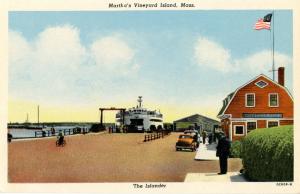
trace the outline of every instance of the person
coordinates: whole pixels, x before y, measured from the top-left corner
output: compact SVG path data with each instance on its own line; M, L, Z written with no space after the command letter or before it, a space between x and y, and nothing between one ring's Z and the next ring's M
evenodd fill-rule
M208 136L208 140L209 144L212 144L213 136L213 134L211 132Z
M42 131L42 137L46 137L46 132L43 128Z
M59 145L62 145L64 140L64 135L62 131L60 131L58 137L58 141Z
M222 135L219 140L218 142L216 156L219 157L220 172L218 174L220 175L225 174L227 173L228 163L227 161L230 153L230 142L226 136L224 135Z
M53 135L54 137L55 133L55 130L53 126L51 129L52 136Z
M194 140L196 143L197 149L199 146L199 138L198 133L195 133L194 137L193 135Z
M81 128L79 127L77 127L77 133L80 134L81 132Z
M206 137L207 135L205 130L203 130L202 135L203 140L203 144L207 143L206 142Z
M7 133L7 139L9 143L11 142L13 137L11 133Z

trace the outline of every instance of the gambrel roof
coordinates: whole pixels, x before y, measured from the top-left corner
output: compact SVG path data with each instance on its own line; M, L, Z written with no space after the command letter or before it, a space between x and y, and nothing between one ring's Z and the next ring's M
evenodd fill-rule
M265 75L263 74L261 74L257 76L253 79L243 85L235 90L235 91L229 94L225 99L228 99L228 101L227 103L223 103L223 105L217 116L218 117L222 116L225 112L229 106L232 101L232 100L235 96L239 90L243 88L257 79L260 79L258 78L262 77L273 83L278 86L284 89L290 97L293 102L293 98L291 94L287 88L281 85L275 81L274 81Z

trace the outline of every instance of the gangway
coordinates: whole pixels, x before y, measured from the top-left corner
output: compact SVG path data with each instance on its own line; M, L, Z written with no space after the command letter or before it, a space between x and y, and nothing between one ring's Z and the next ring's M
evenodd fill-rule
M122 117L121 121L123 122L121 122L124 126L125 122L125 117L124 119L125 111L127 109L123 108L119 108L112 107L108 108L99 108L100 112L100 126L103 127L103 111L120 111L120 114Z

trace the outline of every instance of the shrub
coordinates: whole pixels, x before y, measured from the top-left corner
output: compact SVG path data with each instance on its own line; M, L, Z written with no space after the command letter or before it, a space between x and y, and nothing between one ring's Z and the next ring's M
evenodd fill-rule
M257 181L293 181L293 164L294 160L293 145L293 126L280 126L282 127L277 127L261 129L257 129L248 134L244 139L242 145L242 157L243 163L245 170L245 174L250 180Z
M239 140L235 141L231 144L230 153L230 157L235 158L241 158L241 148L242 144L241 141L237 141Z

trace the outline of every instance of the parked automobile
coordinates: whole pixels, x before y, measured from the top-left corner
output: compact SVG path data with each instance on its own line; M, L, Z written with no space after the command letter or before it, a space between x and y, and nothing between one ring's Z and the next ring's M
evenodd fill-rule
M201 142L202 142L200 136L199 132L196 130L186 130L185 129L184 134L188 134L192 135L194 139L197 143L197 148Z
M195 130L186 130L185 129L184 134L194 134L198 132Z
M176 145L176 151L178 151L184 149L190 149L192 151L196 151L197 147L197 142L194 137L194 135L186 134L182 134L181 136L180 134L177 142Z

